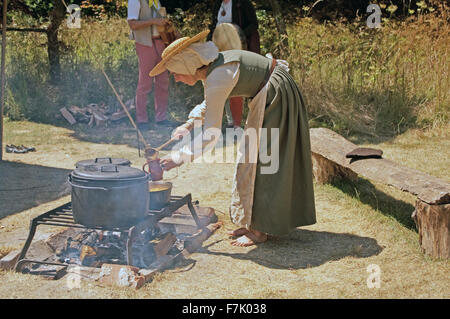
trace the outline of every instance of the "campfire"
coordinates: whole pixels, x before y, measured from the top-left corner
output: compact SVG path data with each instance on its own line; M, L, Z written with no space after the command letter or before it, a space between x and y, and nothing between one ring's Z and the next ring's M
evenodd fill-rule
M67 275L77 275L79 280L91 280L114 285L139 288L146 282L150 281L156 272L162 271L179 260L188 256L201 246L202 242L208 238L221 224L212 224L217 219L212 208L194 207L190 194L183 197L176 196L171 198L170 203L159 211L149 211L147 218L128 228L105 229L105 227L88 227L76 223L73 219L70 202L33 219L28 238L23 248L15 258L15 270L24 273L44 276L49 279L60 279ZM40 240L32 244L33 238L39 225L64 226L69 227L49 237L43 244ZM30 249L33 259L27 259L27 253ZM195 220L190 209L194 210ZM128 274L124 281L124 273Z
M127 265L127 241L128 237L126 233L95 230L81 231L75 238L68 237L64 244L64 247L56 252L59 262L63 263L80 265L90 267L101 267L104 263L119 264ZM133 246L133 253L134 266L141 268L145 268L152 264L157 258L155 247L158 239L158 231L150 230L145 232L144 236L145 240L138 244L136 242ZM178 254L181 251L174 248Z
M79 276L77 280L98 280L103 283L139 288L155 274L194 252L222 224L216 223L217 217L212 208L199 207L198 201L193 201L191 194L180 196L171 195L171 183L148 181L151 175L131 167L127 159L97 158L78 162L74 171L69 175L68 182L72 187L72 201L36 217L32 220L28 237L21 251L14 252L0 260L0 267L25 273L44 276L50 279L59 279L74 272ZM33 242L38 226L57 226L65 228L46 240Z

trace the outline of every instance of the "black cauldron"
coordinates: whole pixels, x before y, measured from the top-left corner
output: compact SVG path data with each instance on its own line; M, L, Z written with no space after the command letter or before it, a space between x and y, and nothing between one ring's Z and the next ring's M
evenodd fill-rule
M130 227L134 225L144 218L148 214L149 200L148 192L149 188L149 175L141 170L127 166L119 165L88 165L80 167L71 172L68 179L71 186L72 208L75 222L88 227L122 228Z

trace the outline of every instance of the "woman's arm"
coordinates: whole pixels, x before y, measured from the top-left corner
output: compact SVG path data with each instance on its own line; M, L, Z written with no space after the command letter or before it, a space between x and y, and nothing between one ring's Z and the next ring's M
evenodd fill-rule
M183 124L179 126L173 131L172 136L173 137L177 136L180 138L190 133L190 132L198 122L200 124L199 126L203 125L204 120L206 111L206 104L205 100L200 104L199 104L192 110L191 111L188 116L188 120Z
M205 94L205 101L196 107L197 115L200 119L204 115L204 129L203 133L214 132L211 130L221 130L222 124L224 105L239 78L239 62L234 62L218 67L209 74L204 84ZM203 139L203 134L195 136L193 144L194 148L189 147L191 143L184 145L182 149L172 154L172 159L178 164L190 162L207 151L213 148L219 139L216 135L211 139ZM191 113L195 111L194 109Z

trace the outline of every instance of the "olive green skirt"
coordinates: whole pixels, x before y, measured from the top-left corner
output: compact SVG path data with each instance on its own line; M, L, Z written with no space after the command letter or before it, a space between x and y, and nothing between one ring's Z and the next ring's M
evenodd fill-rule
M307 112L305 103L300 91L292 77L282 67L276 67L269 80L265 113L262 127L267 129L268 150L270 154L271 144L271 128L279 128L279 170L274 174L261 174L261 166L269 166L258 161L256 175L251 224L251 228L266 233L274 235L283 235L288 233L296 227L314 224L316 222L313 183L311 152Z

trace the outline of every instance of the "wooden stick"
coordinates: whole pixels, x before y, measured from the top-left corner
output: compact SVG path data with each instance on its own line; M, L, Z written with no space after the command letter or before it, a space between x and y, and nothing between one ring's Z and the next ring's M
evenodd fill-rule
M6 32L2 32L2 42L1 65L1 96L0 119L0 161L2 161L3 151L3 117L5 98L5 67L6 45ZM8 0L3 0L3 14L2 29L5 30L7 23L7 10Z
M180 139L178 138L180 137L177 136L173 137L169 140L160 146L156 148L153 149L156 151L160 151L160 150L174 141L176 141Z
M105 77L108 83L112 89L115 95L128 117L131 123L136 130L139 136L142 140L146 149L150 148L150 146L146 141L140 130L139 130L132 117L116 90L103 68L100 65L101 70Z

